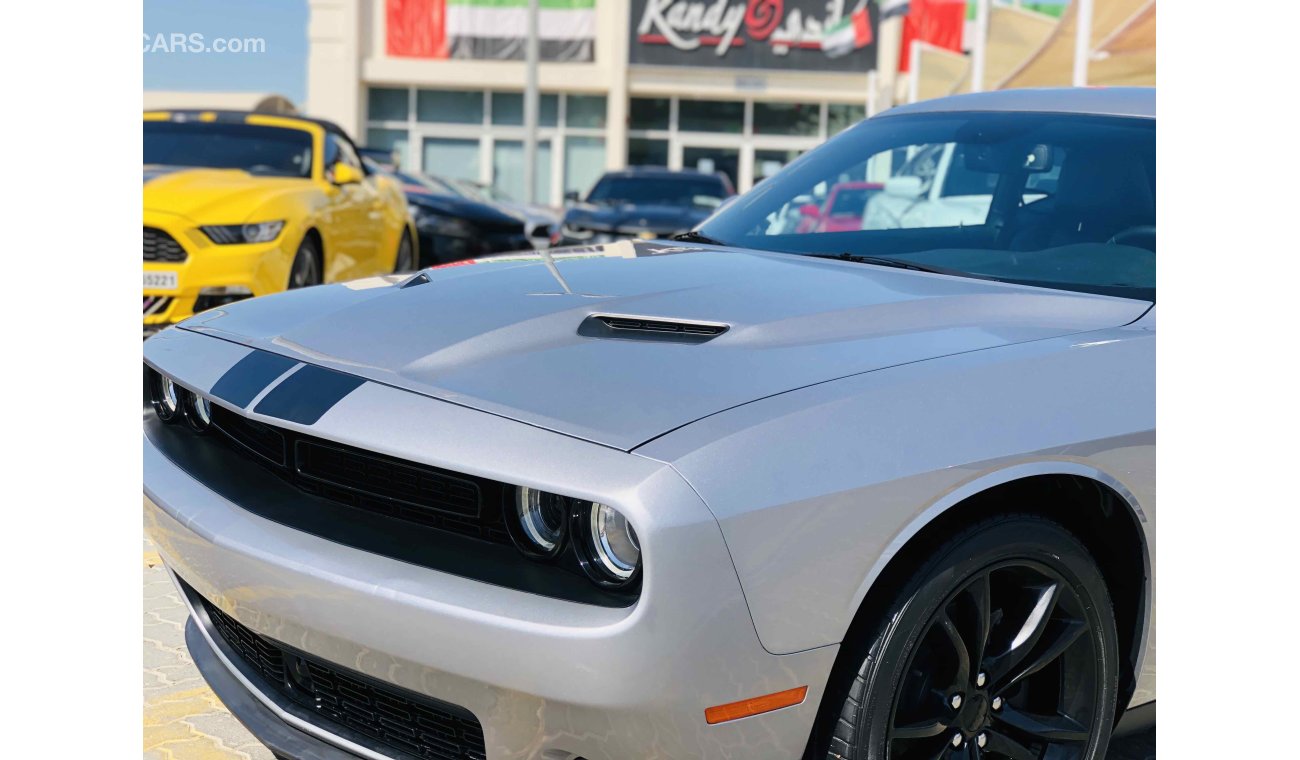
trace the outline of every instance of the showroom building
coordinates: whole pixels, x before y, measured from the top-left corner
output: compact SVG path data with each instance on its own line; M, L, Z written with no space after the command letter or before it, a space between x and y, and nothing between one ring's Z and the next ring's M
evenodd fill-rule
M877 2L856 0L541 0L539 85L541 93L536 176L538 201L558 205L568 191L585 192L605 170L648 164L726 171L740 191L865 115L869 73L876 61ZM519 199L524 196L523 46L527 0L310 0L308 112L338 122L364 145L394 150L406 168L492 185Z

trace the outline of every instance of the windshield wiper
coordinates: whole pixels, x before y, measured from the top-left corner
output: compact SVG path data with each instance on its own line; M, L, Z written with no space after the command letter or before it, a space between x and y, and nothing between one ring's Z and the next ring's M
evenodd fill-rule
M840 260L890 267L937 274L953 274L952 270L930 267L896 259L855 254L845 252L837 254L821 253L806 254L812 257Z
M729 245L721 241L711 238L696 231L691 231L671 236L672 241L689 242L710 245Z

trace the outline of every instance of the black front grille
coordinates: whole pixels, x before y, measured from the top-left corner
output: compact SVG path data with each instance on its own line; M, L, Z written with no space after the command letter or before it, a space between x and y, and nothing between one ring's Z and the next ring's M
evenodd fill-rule
M444 511L470 517L479 517L481 495L476 483L434 471L429 468L377 456L356 453L340 447L307 440L299 440L296 444L296 465L298 474L337 488L376 496L414 507L434 505Z
M339 725L380 745L376 749L394 751L405 757L435 760L484 760L486 753L481 724L467 710L383 683L292 649L255 633L205 600L202 604L215 630L246 666L260 676L266 689L310 710L326 730Z
M143 295L143 316L148 317L166 312L173 299L171 296Z
M390 516L504 545L511 544L501 507L505 485L494 481L472 477L304 435L251 420L214 403L212 410L213 424L238 451L266 465L304 492L372 513Z
M284 434L274 428L235 414L216 404L212 404L212 423L222 432L249 451L276 465L283 467L287 464L286 453L286 443Z
M149 227L143 227L143 260L153 262L164 262L177 263L184 262L187 257L186 252L174 238L165 231Z

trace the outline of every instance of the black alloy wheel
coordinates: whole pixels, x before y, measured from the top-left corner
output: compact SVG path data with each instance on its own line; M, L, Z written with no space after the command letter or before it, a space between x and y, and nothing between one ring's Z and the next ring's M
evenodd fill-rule
M394 273L402 273L412 271L414 268L413 244L409 233L404 231L400 241L394 267Z
M1082 545L1065 529L1040 517L1016 516L992 519L966 530L946 543L899 596L862 655L849 661L857 670L845 694L831 704L833 724L824 757L869 760L1007 759L1012 760L1098 760L1104 756L1117 707L1117 641L1111 604L1102 575Z
M317 247L311 238L305 238L298 248L292 263L287 289L294 289L316 285L322 283L322 275L320 269L320 259Z

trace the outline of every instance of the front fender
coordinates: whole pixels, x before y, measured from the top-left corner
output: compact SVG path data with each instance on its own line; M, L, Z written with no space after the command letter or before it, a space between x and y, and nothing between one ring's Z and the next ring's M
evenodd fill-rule
M1091 476L1116 488L1143 519L1154 521L1154 332L1131 326L956 355L871 372L770 397L698 421L637 449L637 453L671 463L696 489L720 522L763 644L773 653L795 652L841 641L868 590L897 551L924 526L966 497L1025 474L1061 473Z

